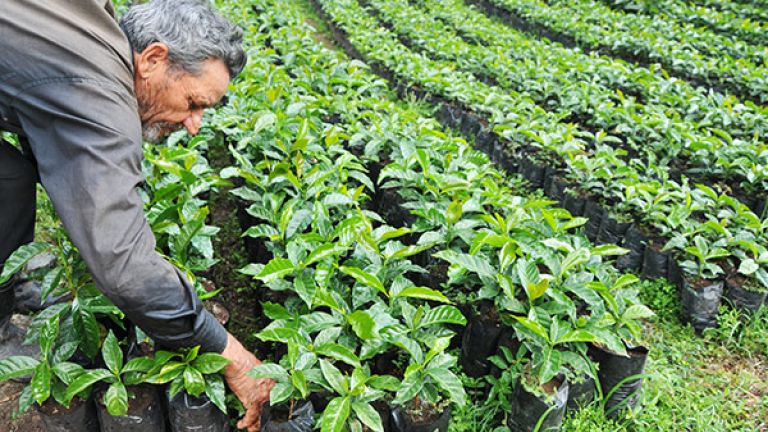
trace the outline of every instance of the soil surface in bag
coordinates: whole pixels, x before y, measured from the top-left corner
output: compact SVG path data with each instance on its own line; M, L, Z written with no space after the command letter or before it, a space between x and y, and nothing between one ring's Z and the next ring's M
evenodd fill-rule
M645 237L637 226L633 224L627 230L624 236L622 247L629 249L630 252L617 258L616 265L617 269L622 270L630 270L639 271L641 268L643 263L645 248Z
M426 418L413 418L413 415L408 412L401 407L396 407L392 409L391 414L390 424L392 432L447 432L449 426L451 414L450 405L440 413L429 413L419 412L418 415Z
M691 281L686 278L683 283L683 287L681 295L681 300L683 320L691 324L695 331L700 332L707 328L715 328L718 326L717 317L722 296L724 283L723 281L702 280Z
M587 376L583 376L581 381L577 383L569 383L569 388L567 406L567 410L578 410L588 405L594 401L596 390L596 383L593 377Z
M512 432L533 432L541 417L546 415L539 428L539 432L560 430L566 409L569 391L569 385L567 381L563 381L554 393L547 398L530 393L519 382L511 398L511 409L507 423Z
M98 401L97 406L98 416L102 432L166 432L166 424L160 400L156 388L149 386L128 387L128 392L134 394L134 398L129 398L128 411L127 415L118 417L112 416L108 413L106 408L102 403L103 391L97 393L96 400Z
M79 398L75 398L68 409L51 399L38 408L41 415L46 432L99 432L99 424L94 404L92 399L83 400Z
M299 401L294 404L290 419L288 419L289 411L289 404L281 404L273 407L266 403L262 408L261 427L261 432L311 432L313 429L315 412L312 403L308 401Z
M217 407L204 395L201 397L195 397L188 394L182 390L174 396L168 398L168 416L171 432L224 432L229 431L228 416Z
M742 276L737 275L731 277L726 280L727 285L726 298L738 309L750 313L756 312L766 300L766 292L753 291L742 288L747 279Z
M488 316L490 315L481 310L479 316L471 316L462 336L460 356L460 360L463 367L468 376L477 377L487 374L490 369L490 363L487 358L496 353L498 340L501 332L501 324L495 319Z
M641 378L627 381L616 388L622 381L631 376L643 373L648 353L648 349L644 347L636 347L627 350L629 358L592 346L589 351L590 355L599 365L598 377L603 395L608 398L605 401L605 411L608 417L615 417L622 409L635 407L640 397L640 390L643 382ZM610 391L614 392L609 396Z

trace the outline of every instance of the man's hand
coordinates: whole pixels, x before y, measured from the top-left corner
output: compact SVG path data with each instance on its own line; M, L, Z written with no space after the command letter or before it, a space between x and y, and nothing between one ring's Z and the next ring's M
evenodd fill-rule
M252 378L246 375L251 369L261 363L252 353L245 349L239 341L229 333L228 340L222 355L231 362L223 370L225 380L229 387L243 404L247 411L243 419L238 422L237 427L241 429L245 429L249 432L256 432L260 431L261 409L263 404L269 401L269 394L272 387L275 383L270 379L260 379Z

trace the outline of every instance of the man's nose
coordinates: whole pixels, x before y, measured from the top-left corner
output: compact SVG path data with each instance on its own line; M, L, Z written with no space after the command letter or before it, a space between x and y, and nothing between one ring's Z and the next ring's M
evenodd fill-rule
M202 110L196 110L191 113L189 117L186 118L183 122L184 126L191 135L196 135L199 131L201 125L202 119Z

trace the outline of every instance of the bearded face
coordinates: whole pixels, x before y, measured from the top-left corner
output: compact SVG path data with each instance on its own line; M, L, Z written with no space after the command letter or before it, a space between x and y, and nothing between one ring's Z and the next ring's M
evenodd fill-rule
M192 74L173 66L169 62L165 45L157 43L151 45L141 53L135 54L135 91L144 140L153 143L158 142L170 133L185 127L192 136L199 131L204 110L216 104L226 92L229 82L229 72L223 61L219 59L206 60L200 64L199 72Z

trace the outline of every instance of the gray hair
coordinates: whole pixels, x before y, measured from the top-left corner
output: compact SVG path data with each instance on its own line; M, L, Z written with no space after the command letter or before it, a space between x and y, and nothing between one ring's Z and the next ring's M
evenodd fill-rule
M227 66L231 80L243 70L247 58L242 46L243 34L238 27L216 13L207 0L154 0L147 3L132 6L122 18L120 24L132 47L136 52L141 52L153 43L164 43L168 48L170 64L192 74L198 74L204 61L211 59L221 59Z

